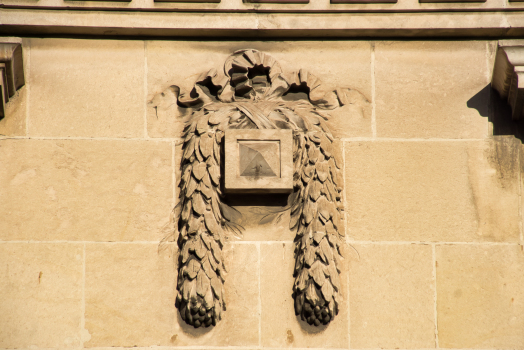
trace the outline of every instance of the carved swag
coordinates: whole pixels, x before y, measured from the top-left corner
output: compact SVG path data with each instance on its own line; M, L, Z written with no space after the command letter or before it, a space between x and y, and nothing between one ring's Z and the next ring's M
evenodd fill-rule
M237 51L226 60L223 73L213 69L199 78L190 94L182 94L177 86L171 86L170 91L176 95L178 107L187 108L191 116L184 130L183 153L181 163L180 198L175 210L176 228L178 232L179 260L176 305L183 320L194 327L209 327L221 319L221 312L227 308L224 299L225 266L222 252L225 230L239 231L241 227L236 223L235 210L224 203L221 188L221 164L224 133L227 128L292 129L294 134L293 160L294 164L294 191L289 197L287 209L291 211L290 229L296 230L294 279L293 294L296 314L311 325L328 324L337 314L340 300L339 257L343 230L342 179L340 175L340 160L334 157L334 139L326 123L330 116L325 110L333 109L363 98L358 91L347 89L326 91L318 78L303 70L285 76L276 60L264 53L250 49ZM303 92L302 97L291 101L284 96L294 92Z

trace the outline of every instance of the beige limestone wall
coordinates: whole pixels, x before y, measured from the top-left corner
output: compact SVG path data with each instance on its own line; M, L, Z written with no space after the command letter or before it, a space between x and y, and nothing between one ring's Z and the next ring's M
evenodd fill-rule
M495 41L395 42L376 41L214 42L57 39L31 39L23 39L27 83L7 105L8 116L0 124L0 349L35 349L122 348L127 347L269 349L292 348L366 349L524 349L524 260L521 200L523 163L521 142L512 136L492 136L486 113L490 98L469 102L490 83ZM171 210L175 202L181 125L174 112L156 113L149 101L173 83L189 88L201 72L219 66L230 53L239 48L255 48L273 55L286 70L307 69L332 87L349 87L359 90L371 103L341 108L331 120L344 164L346 220L346 241L342 271L343 302L339 314L326 330L317 331L296 321L292 305L293 235L284 224L247 225L243 238L229 237L225 250L230 272L226 282L227 311L224 318L214 329L196 330L187 327L175 310L176 246L171 240L159 242L170 233Z

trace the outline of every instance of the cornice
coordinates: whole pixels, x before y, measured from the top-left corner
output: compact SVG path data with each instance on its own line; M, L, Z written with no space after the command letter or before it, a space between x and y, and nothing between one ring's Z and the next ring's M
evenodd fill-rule
M4 42L0 42L0 98L1 102L0 111L0 119L5 118L5 105L9 100L15 94L17 90L25 84L24 73L22 50L22 46L18 43Z
M498 48L496 56L492 79L492 87L498 92L501 97L506 100L512 109L512 119L516 120L521 119L524 113L524 40L500 40L498 43Z

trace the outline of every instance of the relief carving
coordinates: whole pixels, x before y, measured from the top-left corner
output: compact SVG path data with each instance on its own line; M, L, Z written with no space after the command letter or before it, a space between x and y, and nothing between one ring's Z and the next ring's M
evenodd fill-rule
M237 51L226 60L223 73L213 69L199 78L190 93L183 94L177 86L172 86L153 100L154 107L158 108L158 100L175 99L178 106L186 109L191 116L184 130L179 201L175 209L176 228L178 232L179 260L176 306L186 323L195 327L208 327L217 323L226 307L224 299L225 268L223 252L225 230L239 233L242 228L237 223L239 213L224 202L222 171L224 152L222 147L226 131L232 129L290 129L293 135L292 157L293 169L292 192L284 209L291 211L290 228L296 231L293 297L296 315L311 325L328 324L337 314L341 296L339 275L341 238L344 234L343 219L341 160L336 157L335 140L327 126L328 110L366 99L357 91L345 88L328 91L317 77L302 70L286 75L274 58L264 53L251 49ZM266 150L247 144L249 160L262 156ZM259 175L263 169L270 176L276 176L269 161L267 165L260 163ZM301 98L289 99L292 94Z

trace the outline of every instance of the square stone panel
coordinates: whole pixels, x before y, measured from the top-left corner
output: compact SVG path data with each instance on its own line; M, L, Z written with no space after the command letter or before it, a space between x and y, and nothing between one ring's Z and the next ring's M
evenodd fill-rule
M261 276L262 338L262 346L272 348L286 348L290 347L297 348L348 348L349 342L347 310L348 306L347 295L348 288L347 283L347 266L341 266L342 271L340 277L342 289L341 295L342 301L339 306L339 313L328 326L316 327L310 326L295 316L294 305L294 299L292 298L294 257L294 244L288 242L261 243Z
M520 245L442 245L436 247L437 277L437 307L439 344L441 348L511 349L524 349L524 251Z
M73 240L106 241L159 240L164 237L163 227L168 224L173 205L172 178L172 143L163 141L55 140L30 140L0 140L0 197L8 199L0 207L0 238L6 240Z
M0 243L0 348L23 348L28 349L33 347L62 349L67 348L78 348L80 344L80 328L82 313L83 244L66 243Z
M225 191L231 193L290 193L293 188L293 169L292 130L238 130L230 129L225 132Z
M430 245L401 244L389 244L385 245L375 244L355 244L354 248L358 253L358 258L352 253L349 263L350 313L351 327L350 325L351 348L358 349L368 348L381 349L410 349L435 348L434 295L433 269L432 258L432 249Z
M491 76L489 72L491 68L487 66L487 49L485 41L442 41L411 41L389 42L376 42L375 50L376 114L377 136L382 137L415 138L484 138L488 136L488 118L487 114L489 99L481 95L477 96L490 82Z
M144 45L143 41L67 39L31 39L30 111L28 132L31 136L124 137L144 137Z
M304 69L315 75L330 88L351 88L359 91L371 102L371 50L369 42L359 41L288 41L284 42L240 41L231 42L225 41L147 41L147 100L151 102L155 95L162 93L172 85L176 85L189 92L197 78L203 73L213 69L222 70L224 62L235 50L250 48L259 50L269 54L279 62L284 72L292 72ZM329 123L335 137L371 136L371 104L365 103L348 105L328 112L333 115ZM187 117L181 108L156 109L149 103L147 111L148 134L152 137L180 137ZM173 105L173 100L166 101L165 107Z

